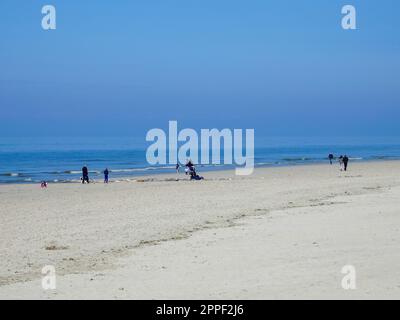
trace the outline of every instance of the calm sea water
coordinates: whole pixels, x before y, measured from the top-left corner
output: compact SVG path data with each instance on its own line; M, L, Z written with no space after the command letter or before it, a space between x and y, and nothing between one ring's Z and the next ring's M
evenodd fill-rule
M106 167L111 171L110 179L124 177L173 172L176 165L148 166L145 155L148 144L144 139L120 138L113 138L0 138L0 183L35 183L45 180L51 182L64 182L79 181L81 174L81 167L86 164L89 168L91 178L102 179L102 172ZM347 154L352 161L385 160L395 160L400 159L400 138L364 138L360 139L332 138L256 138L255 161L256 166L279 166L326 162L328 153L333 153L337 156ZM232 166L197 166L200 172L230 168Z

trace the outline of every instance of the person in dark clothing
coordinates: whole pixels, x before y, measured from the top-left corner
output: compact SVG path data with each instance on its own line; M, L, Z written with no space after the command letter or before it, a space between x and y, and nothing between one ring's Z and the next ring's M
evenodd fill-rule
M108 168L106 168L103 173L104 173L104 183L108 184L109 180L109 172Z
M86 183L85 182L85 180L88 184L89 182L88 168L85 165L82 169L82 184Z
M331 165L333 164L334 155L333 154L329 154L328 157L329 160Z
M348 171L347 170L349 159L346 154L343 158L344 171Z
M338 159L341 172L343 169L343 155L340 155L340 157Z
M192 164L191 160L187 160L187 163L185 165L186 169L185 171L186 175L192 173L190 172L195 172L195 169L193 163Z
M198 175L196 171L196 169L194 165L191 161L192 160L188 160L185 166L186 166L187 171L185 172L190 176L190 180L203 180L204 178Z
M188 160L186 164L187 165L185 166L190 168L194 166L191 160Z

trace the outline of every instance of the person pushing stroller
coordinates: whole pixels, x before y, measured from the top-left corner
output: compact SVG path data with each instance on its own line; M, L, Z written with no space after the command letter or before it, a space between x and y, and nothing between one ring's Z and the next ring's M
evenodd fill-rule
M185 172L187 176L189 173L190 179L191 180L200 180L204 179L204 178L198 175L196 171L195 167L191 160L188 160L185 166L186 167Z

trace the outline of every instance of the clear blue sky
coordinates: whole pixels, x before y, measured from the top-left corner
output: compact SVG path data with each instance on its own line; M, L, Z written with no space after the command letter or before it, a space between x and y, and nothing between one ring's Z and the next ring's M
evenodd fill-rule
M167 126L169 120L178 120L180 127L207 128L255 128L258 135L269 136L299 135L303 136L338 135L367 136L400 135L400 2L396 0L317 0L288 1L248 0L129 0L124 1L30 0L0 0L0 80L1 136L70 136L108 136L123 135L144 136L148 129ZM44 31L41 27L41 6L52 3L57 8L57 31ZM346 4L354 4L357 10L357 31L344 31L341 27L341 7Z

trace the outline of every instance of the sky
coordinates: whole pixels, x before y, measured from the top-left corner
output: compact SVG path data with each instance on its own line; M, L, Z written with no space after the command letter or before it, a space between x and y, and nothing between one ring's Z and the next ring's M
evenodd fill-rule
M169 120L177 120L179 128L254 128L258 136L400 136L400 2L396 0L304 0L300 1L236 0L122 0L118 1L72 0L0 0L0 137L33 136L143 136L152 128L167 128ZM42 5L53 4L56 9L57 29L44 31L41 26ZM357 30L342 30L342 7L347 4L354 5L357 11Z

